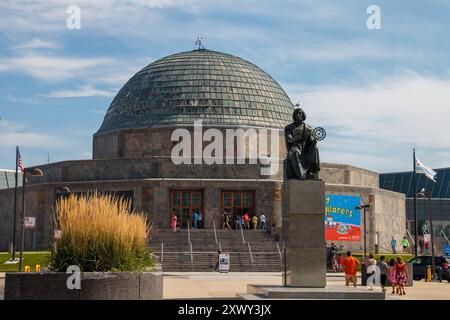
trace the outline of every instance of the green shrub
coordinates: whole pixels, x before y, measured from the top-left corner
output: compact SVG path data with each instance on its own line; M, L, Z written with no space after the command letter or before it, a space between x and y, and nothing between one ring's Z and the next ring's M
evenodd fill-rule
M148 270L154 264L147 246L148 234L148 225L144 214L136 212L130 212L130 205L129 201L109 195L102 195L98 193L91 194L78 197L74 195L59 200L56 206L55 227L62 231L62 237L56 241L56 250L52 251L50 262L50 270L55 271L65 272L69 265L76 265L84 272L131 271L143 271Z

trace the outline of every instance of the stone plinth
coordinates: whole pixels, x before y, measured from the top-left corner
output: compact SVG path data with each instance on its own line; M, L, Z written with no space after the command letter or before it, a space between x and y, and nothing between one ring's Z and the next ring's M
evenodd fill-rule
M284 185L283 212L283 242L284 256L286 264L286 270L283 270L283 284L287 286L294 287L325 288L326 284L326 248L325 235L324 212L325 181L320 180L288 180Z
M288 287L261 285L249 285L247 287L247 295L245 299L290 299L319 299L334 300L338 299L353 300L385 300L385 294L380 291L368 291L367 288L358 288L339 286L331 286L323 288L310 288Z

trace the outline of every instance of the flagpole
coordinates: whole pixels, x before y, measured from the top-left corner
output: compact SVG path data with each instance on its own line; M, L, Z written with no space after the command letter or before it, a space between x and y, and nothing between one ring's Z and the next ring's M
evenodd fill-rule
M417 199L416 192L417 188L416 183L416 151L417 150L413 149L413 190L414 202L413 206L414 212L414 242L415 240L414 249L414 253L416 258L418 255L417 245L418 243L418 234L417 213L417 204L416 206Z
M12 246L12 252L11 261L14 261L15 257L15 252L16 232L16 222L17 202L17 198L18 178L18 164L19 152L19 148L20 147L16 146L16 161L15 166L16 164L15 173L15 181L14 202L13 221L13 225Z

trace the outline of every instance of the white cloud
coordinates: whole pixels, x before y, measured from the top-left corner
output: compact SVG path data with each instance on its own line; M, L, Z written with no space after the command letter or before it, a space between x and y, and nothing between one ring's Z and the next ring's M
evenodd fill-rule
M20 49L44 49L42 48L50 49L54 49L59 47L56 43L48 41L44 41L38 38L35 38L31 40L22 44L11 48L11 49L15 50Z
M103 58L72 58L53 56L49 56L37 54L30 54L18 57L0 59L0 72L20 72L41 80L61 80L69 78L74 78L84 74L89 68L97 67L111 62L111 59Z
M297 92L292 84L286 88L293 101L302 101L310 122L315 125L325 127L329 133L326 142L322 145L333 152L339 150L340 160L351 164L357 162L378 170L388 170L400 167L410 156L408 151L415 147L423 151L422 159L434 167L441 166L448 163L448 153L443 151L440 155L437 151L450 149L450 79L440 79L424 77L414 73L408 72L366 85L354 86L332 86L317 88L312 92ZM355 159L355 154L363 155L365 159ZM379 159L387 159L389 165L385 162L380 162Z
M112 91L95 89L93 86L89 85L85 85L75 90L58 90L42 96L56 98L62 98L85 97L98 96L107 97L111 97L115 95L117 91Z
M38 148L45 147L63 147L65 144L61 138L47 134L40 133L28 131L26 124L10 122L6 120L2 119L0 122L0 147L13 147L18 145L26 147Z

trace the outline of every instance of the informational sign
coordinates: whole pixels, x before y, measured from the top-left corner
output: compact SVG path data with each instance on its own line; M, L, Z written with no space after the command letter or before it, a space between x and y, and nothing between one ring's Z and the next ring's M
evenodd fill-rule
M325 194L325 229L326 227L325 236L326 240L333 241L360 241L361 237L361 219L360 210L356 210L355 207L359 206L361 202L360 196L340 195Z
M25 217L24 220L24 224L25 228L35 228L36 226L36 218L34 217Z
M223 254L223 253L219 255L219 272L227 272L229 271L230 263L230 259L229 254Z
M443 252L445 256L450 256L450 245L444 245L443 248Z
M62 231L60 230L55 230L54 233L54 238L57 239L61 239L62 235Z

